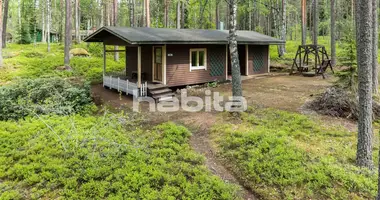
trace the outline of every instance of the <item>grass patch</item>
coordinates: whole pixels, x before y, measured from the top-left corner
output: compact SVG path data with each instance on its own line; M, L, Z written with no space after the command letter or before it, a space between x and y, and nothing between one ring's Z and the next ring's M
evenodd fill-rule
M237 187L226 183L211 174L204 165L204 157L193 152L188 143L190 132L185 128L171 123L167 123L154 127L150 130L143 130L140 126L140 118L133 115L116 115L106 114L102 116L97 117L73 115L75 116L44 116L40 118L29 118L15 122L0 122L0 137L2 141L0 145L0 199L54 199L58 198L69 199L210 199L240 199L237 195Z
M247 113L243 113L241 123L237 124L224 122L232 120L224 118L222 123L214 126L212 133L216 147L221 157L227 161L231 170L240 177L247 187L249 187L263 199L374 199L377 193L377 173L358 168L354 166L356 143L356 133L345 131L338 127L326 127L318 121L314 121L303 115L270 109L252 109ZM373 150L376 154L373 159L377 161L377 150Z

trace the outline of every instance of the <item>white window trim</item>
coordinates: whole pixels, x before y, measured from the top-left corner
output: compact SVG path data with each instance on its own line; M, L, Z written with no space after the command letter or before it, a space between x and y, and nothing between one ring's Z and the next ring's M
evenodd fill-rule
M192 48L194 49L190 49L189 56L190 59L189 64L190 71L197 70L207 70L207 49L205 48ZM205 52L204 55L204 66L196 66L197 67L192 66L192 52L197 52L198 56L197 55L198 61L199 62L199 51L203 51ZM197 64L199 65L199 63Z

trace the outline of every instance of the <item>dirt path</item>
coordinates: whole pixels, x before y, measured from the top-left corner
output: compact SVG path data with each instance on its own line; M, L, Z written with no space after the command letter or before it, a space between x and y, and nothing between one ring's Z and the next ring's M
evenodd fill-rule
M248 189L243 186L239 181L229 170L224 167L223 163L217 156L213 148L210 143L210 128L216 123L216 119L215 114L201 112L203 113L196 113L196 115L189 115L178 120L182 124L186 126L191 130L193 134L190 139L190 144L194 151L205 156L206 160L205 164L211 172L215 175L219 177L226 182L235 184L240 186L242 192L241 196L247 200L253 200L257 199L253 193Z

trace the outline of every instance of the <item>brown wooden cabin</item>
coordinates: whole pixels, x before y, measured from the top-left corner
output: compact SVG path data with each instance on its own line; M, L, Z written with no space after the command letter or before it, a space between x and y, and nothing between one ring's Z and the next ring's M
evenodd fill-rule
M104 62L103 84L105 86L136 95L132 91L137 89L140 96L148 95L161 97L168 92L168 87L180 86L227 80L231 78L231 65L229 57L228 39L229 33L225 30L173 29L139 27L134 28L120 27L103 27L84 39L85 42L102 42L104 45L104 57L106 52L125 51L126 55L126 71L120 76L112 75L106 72L106 58ZM283 44L285 42L253 31L237 31L238 50L241 68L241 74L245 76L258 74L269 73L269 65L270 61L269 52L269 45L274 44ZM126 50L106 50L106 45L117 46L124 46Z

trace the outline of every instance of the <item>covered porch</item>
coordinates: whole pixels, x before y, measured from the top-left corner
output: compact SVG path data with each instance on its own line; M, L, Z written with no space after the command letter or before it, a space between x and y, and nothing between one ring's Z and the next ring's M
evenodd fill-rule
M164 55L166 49L164 45L159 46L145 45L136 45L124 44L122 47L119 42L116 42L117 46L112 45L108 42L103 44L103 86L121 92L135 96L148 96L148 91L153 89L166 88L165 84L164 75L165 60ZM107 56L111 53L125 53L125 69L121 72L117 72L107 69Z

